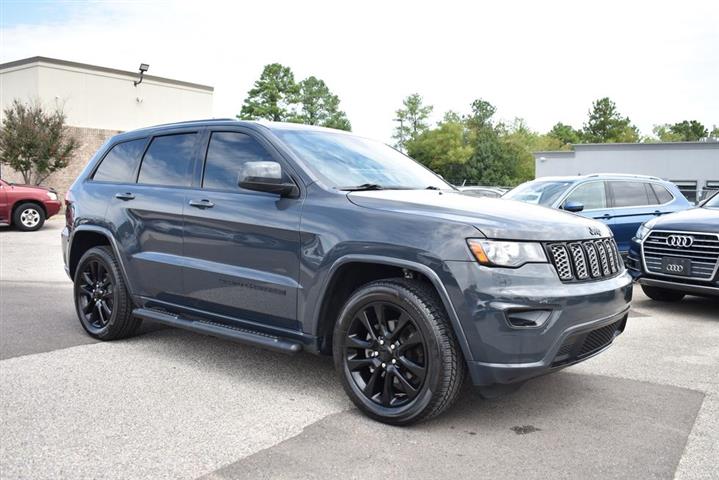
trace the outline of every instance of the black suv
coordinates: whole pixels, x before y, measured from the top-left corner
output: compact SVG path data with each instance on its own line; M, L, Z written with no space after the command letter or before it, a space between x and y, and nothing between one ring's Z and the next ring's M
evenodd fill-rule
M344 387L354 403L371 417L392 424L406 424L436 416L453 402L468 371L473 383L489 396L532 377L584 360L605 349L624 328L633 289L609 229L601 223L563 212L512 201L465 196L427 169L385 144L338 131L297 125L214 120L167 125L120 134L104 144L73 185L66 198L67 224L62 236L66 270L75 283L74 295L78 317L89 334L104 341L128 337L144 319L292 354L302 351L332 355Z

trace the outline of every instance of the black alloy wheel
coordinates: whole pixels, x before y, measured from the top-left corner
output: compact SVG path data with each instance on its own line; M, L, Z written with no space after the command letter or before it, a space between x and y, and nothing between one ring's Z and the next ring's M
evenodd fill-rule
M382 422L395 425L407 425L432 418L447 409L457 398L466 375L466 364L445 308L433 286L427 282L414 279L393 278L374 281L360 287L345 302L335 326L332 343L335 365L345 391L356 406L368 416Z
M80 283L78 291L79 296L78 301L79 309L84 318L84 321L90 328L100 330L105 327L111 319L115 302L114 295L114 286L110 274L108 270L99 259L92 259L83 265L84 269L80 273Z
M421 332L408 312L396 305L385 302L373 302L363 307L353 318L346 336L345 351L346 362L353 379L368 400L385 407L398 407L406 404L416 397L425 380L428 363L427 348Z

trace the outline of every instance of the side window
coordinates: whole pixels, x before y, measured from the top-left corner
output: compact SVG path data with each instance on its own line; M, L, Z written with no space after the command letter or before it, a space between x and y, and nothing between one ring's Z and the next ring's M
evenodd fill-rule
M117 144L106 154L101 163L95 172L93 180L106 182L127 183L135 183L135 172L145 145L146 139L139 139Z
M614 207L625 207L649 205L656 204L656 201L653 197L650 202L645 186L645 182L621 181L610 181L609 184L613 195Z
M650 184L657 198L659 204L664 204L672 201L673 197L672 195L664 186L656 184Z
M204 170L203 183L204 188L231 190L239 189L239 175L243 165L247 162L266 161L274 161L273 157L251 136L237 132L213 132L209 143Z
M585 210L607 208L606 194L604 182L600 181L595 181L583 184L579 186L569 195L565 201L565 203L571 201L583 204Z
M138 179L138 183L146 184L172 186L190 186L192 177L193 152L195 148L196 133L178 134L154 137L142 161Z

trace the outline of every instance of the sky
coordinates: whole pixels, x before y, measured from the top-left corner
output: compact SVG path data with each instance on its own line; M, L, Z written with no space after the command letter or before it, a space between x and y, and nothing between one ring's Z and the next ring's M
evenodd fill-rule
M356 133L388 141L391 136L396 112L405 96L418 92L434 109L432 121L440 120L445 111L467 112L473 99L482 98L497 106L497 119L508 121L520 116L534 131L548 131L558 120L581 128L593 100L607 95L647 135L655 124L697 119L709 127L719 124L719 1L515 1L328 1L143 1L32 1L0 0L0 63L33 56L44 56L134 71L141 62L150 64L149 74L215 86L214 116L234 117L265 64L278 62L291 67L297 81L310 75L320 77L339 97Z

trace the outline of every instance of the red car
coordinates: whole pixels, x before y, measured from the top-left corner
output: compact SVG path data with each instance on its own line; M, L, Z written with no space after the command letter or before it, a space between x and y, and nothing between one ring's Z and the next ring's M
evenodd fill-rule
M17 185L6 182L0 179L0 224L11 224L23 231L35 231L42 227L46 219L58 213L62 205L55 191L47 187L26 185Z

